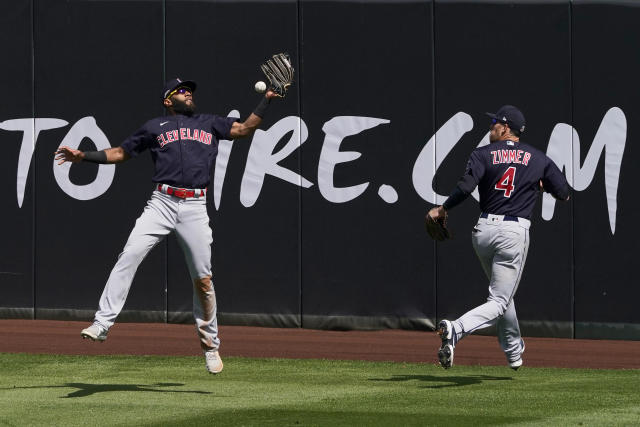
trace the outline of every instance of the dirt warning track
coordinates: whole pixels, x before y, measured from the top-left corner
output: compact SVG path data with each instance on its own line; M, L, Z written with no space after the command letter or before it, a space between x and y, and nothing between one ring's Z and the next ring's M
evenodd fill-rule
M300 358L410 362L437 364L437 350L441 341L434 332L394 330L368 331L327 331L302 329L220 326L221 356L232 356L278 358ZM198 339L194 325L150 323L118 323L111 329L107 341L100 343L81 339L79 332L89 324L85 322L10 319L0 321L0 352L7 352L92 355L123 354L132 355L201 355ZM640 369L640 341L620 341L580 340L525 337L526 351L523 358L525 366L612 369ZM506 365L506 360L495 337L469 336L456 347L455 365Z

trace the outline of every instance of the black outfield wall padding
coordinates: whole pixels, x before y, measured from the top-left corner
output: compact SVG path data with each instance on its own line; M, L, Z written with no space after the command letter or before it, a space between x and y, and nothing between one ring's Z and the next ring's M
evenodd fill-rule
M163 112L160 103L162 84L162 1L130 2L107 2L44 0L34 1L35 117L58 120L39 133L34 156L36 217L35 228L36 318L40 309L96 309L104 284L152 190L150 179L153 170L148 153L121 165L75 164L67 169L53 164L53 152L61 145L77 145L85 151L116 146L148 119ZM166 246L161 244L152 250L139 268L125 310L166 312Z
M11 90L5 94L12 101L0 103L0 134L3 150L3 165L0 169L0 178L6 190L2 199L2 219L4 226L0 247L0 307L4 307L4 317L32 317L35 297L34 288L34 214L35 210L34 187L35 168L30 165L32 161L33 97L33 83L31 75L33 64L31 53L32 45L31 35L32 27L30 2L12 2L2 6L3 12L0 16L0 45L4 58L1 74L5 82L10 82Z

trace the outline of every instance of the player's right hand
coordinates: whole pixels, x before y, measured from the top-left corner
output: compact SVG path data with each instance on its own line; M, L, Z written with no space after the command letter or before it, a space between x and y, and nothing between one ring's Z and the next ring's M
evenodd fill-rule
M59 160L58 165L68 162L77 163L82 161L84 156L82 152L78 150L72 149L66 146L61 146L55 153L55 160Z

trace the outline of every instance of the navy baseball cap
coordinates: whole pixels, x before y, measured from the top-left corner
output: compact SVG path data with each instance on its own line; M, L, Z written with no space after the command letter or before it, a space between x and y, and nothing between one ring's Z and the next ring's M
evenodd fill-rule
M497 120L504 123L508 124L510 128L517 131L521 133L525 131L525 119L523 113L519 109L514 106L510 105L504 105L495 113L484 113L493 119Z
M184 86L190 89L193 94L197 86L195 82L190 80L183 80L179 78L174 78L165 83L163 90L163 99L166 99L171 92L175 89L179 87Z

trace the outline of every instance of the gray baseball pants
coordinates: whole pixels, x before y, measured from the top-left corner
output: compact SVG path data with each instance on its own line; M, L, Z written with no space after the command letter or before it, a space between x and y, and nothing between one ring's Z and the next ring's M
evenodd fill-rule
M488 218L480 218L472 233L472 243L483 269L489 280L489 296L485 303L469 311L459 318L452 322L456 332L456 341L461 339L477 330L491 326L496 325L499 342L509 362L517 360L524 349L516 312L514 297L518 287L528 252L530 221L521 217L516 221L505 221L503 215L488 215Z
M206 196L182 198L166 194L155 189L142 214L137 220L128 240L111 273L101 296L95 320L107 329L112 326L124 305L135 274L139 265L153 247L159 243L165 236L174 231L184 254L193 284L193 311L197 332L204 350L217 349L220 345L216 315L217 309L215 293L211 279L211 245L213 240L206 207Z

